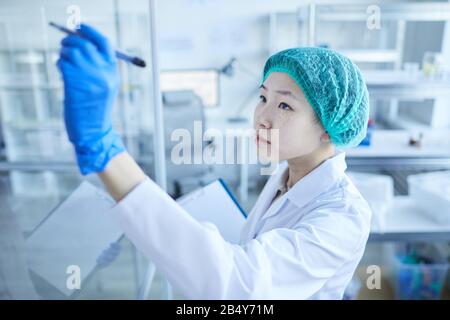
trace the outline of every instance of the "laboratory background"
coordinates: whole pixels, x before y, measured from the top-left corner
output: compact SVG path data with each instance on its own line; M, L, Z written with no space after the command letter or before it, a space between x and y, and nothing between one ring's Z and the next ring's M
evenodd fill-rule
M53 237L51 251L76 256L99 247L94 236L90 245L78 248L52 234L40 232L55 211L64 211L64 202L86 179L90 186L102 187L95 176L83 177L79 172L62 122L63 88L60 74L56 66L63 34L48 25L51 21L64 25L71 19L80 19L104 33L117 48L147 61L146 69L120 62L121 85L113 116L114 127L121 135L128 151L149 175L175 199L222 178L245 211L249 212L268 178L260 173L261 164L248 161L253 150L245 147L245 135L236 134L233 139L237 159L226 163L177 164L170 160L175 143L170 136L177 127L200 132L251 129L264 63L271 54L286 48L308 46L331 48L346 55L359 66L367 83L370 99L370 118L365 139L358 147L346 149L347 173L368 202L373 212L370 235L364 256L345 294L344 299L450 299L449 255L450 243L450 1L369 1L169 0L165 1L121 0L0 0L0 299L181 299L161 273L124 236L100 254L99 259L87 263L89 272L83 275L81 289L63 292L50 279L70 276L70 270L58 270L59 256L36 244ZM204 148L216 148L219 142L207 133L201 143ZM43 270L38 258L45 256L50 266ZM75 228L79 221L72 219L68 222ZM101 228L97 237L103 240Z

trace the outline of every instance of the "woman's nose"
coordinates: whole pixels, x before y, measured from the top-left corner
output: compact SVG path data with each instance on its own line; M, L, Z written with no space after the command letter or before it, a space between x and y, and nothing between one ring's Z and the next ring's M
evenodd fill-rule
M257 129L270 129L271 125L271 124L268 120L264 119L260 119L259 121L258 119L257 125Z
M259 130L260 129L269 129L272 127L270 109L265 105L263 106L259 105L255 110L254 116L255 124L255 129Z

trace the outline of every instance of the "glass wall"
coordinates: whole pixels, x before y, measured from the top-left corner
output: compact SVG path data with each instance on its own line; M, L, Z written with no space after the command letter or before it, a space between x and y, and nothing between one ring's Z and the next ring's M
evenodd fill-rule
M148 263L125 238L119 241L120 253L114 261L99 262L86 270L80 270L84 273L81 289L64 294L30 264L41 254L40 248L30 247L29 239L52 214L58 210L58 206L81 184L82 178L77 169L73 151L65 131L62 115L63 107L63 88L59 72L55 64L59 56L60 42L65 35L47 25L51 21L64 25L81 21L92 25L106 35L114 45L131 54L142 57L150 65L151 53L149 15L149 1L120 1L106 0L94 1L11 1L1 1L0 11L0 127L5 148L1 160L0 180L1 184L0 235L0 298L136 298ZM122 136L129 152L138 160L149 175L153 176L153 125L151 67L142 69L119 61L121 77L120 93L115 106L113 125ZM160 295L157 276L150 296L156 299ZM64 252L66 243L58 243L55 248L59 252ZM92 177L88 177L89 182L101 188L101 184ZM82 253L76 251L71 253L75 257ZM99 230L99 239L103 231ZM62 270L54 270L55 274Z

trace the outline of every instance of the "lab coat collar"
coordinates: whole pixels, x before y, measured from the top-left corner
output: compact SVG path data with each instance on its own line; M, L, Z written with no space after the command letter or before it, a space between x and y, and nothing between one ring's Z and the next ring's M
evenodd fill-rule
M266 214L264 214L264 219L265 219L277 213L287 199L298 207L300 208L304 206L335 184L343 175L347 167L345 160L345 151L337 150L334 156L326 160L321 164L301 179L290 189L282 196L276 200ZM276 178L274 176L275 193L285 182L288 172L288 165L285 161L281 166Z

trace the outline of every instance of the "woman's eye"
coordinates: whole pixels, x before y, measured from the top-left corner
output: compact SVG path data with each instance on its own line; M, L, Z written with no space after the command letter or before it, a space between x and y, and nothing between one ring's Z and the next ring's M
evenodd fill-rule
M280 108L284 110L292 110L292 108L288 105L287 104L282 102L282 103L279 104L279 108Z
M260 95L260 99L262 102L266 102L266 98L262 95Z

